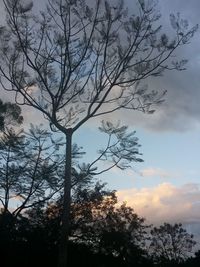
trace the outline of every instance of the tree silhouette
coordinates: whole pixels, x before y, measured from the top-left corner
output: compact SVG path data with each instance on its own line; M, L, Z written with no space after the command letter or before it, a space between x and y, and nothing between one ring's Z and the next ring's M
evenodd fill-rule
M57 142L52 139L52 134L41 127L43 126L35 127L32 125L30 130L26 133L23 130L5 129L2 133L0 140L0 195L1 211L2 215L9 213L16 217L24 210L40 203L50 200L63 186L63 158L57 151L61 141L57 139Z
M66 143L65 177L59 263L59 267L66 267L67 257L67 242L69 233L71 192L72 138L73 133L89 120L93 118L112 113L118 110L125 109L133 111L137 110L149 113L153 112L152 105L161 103L163 94L155 91L150 91L139 84L147 78L159 76L166 70L182 70L185 60L175 61L171 59L174 52L179 46L187 44L195 32L197 27L189 29L186 21L177 16L171 15L171 24L174 31L174 37L170 39L167 35L161 32L161 28L158 24L159 16L156 11L154 1L146 1L140 0L136 1L135 14L129 14L128 10L123 6L123 0L113 4L106 1L96 0L91 8L85 0L54 1L49 0L45 9L40 12L34 10L32 2L25 3L21 0L3 0L6 12L6 25L0 28L0 57L1 61L0 68L0 82L4 89L15 93L15 99L18 104L31 106L39 110L49 121L52 129L61 131L65 135Z
M182 266L185 267L195 267L199 266L200 260L200 252L199 250L195 252L195 256L193 256L187 259Z
M146 225L144 219L138 216L133 209L124 204L119 204L114 191L107 190L104 184L98 182L94 185L90 180L78 187L74 188L72 196L72 201L69 242L69 262L70 266L81 266L83 262L89 267L95 266L99 267L103 266L107 267L112 266L122 267L135 266L198 266L199 260L199 253L194 257L189 258L191 249L194 244L193 237L184 230L180 224L171 225L166 223L159 228L153 227L151 234L153 236L149 236L149 226ZM9 267L15 265L24 267L27 266L55 266L59 247L58 242L60 217L62 213L62 196L58 201L53 200L49 203L41 202L27 210L27 212L21 214L16 218L9 213L6 214L5 224L1 226L0 237L1 263ZM151 241L150 247L148 248L149 241ZM12 253L12 257L8 256Z
M167 263L171 262L175 264L181 263L185 260L191 255L193 248L196 243L193 238L193 235L189 234L183 227L182 229L182 224L176 224L172 225L168 223L165 223L159 227L154 227L151 232L152 237L150 247L150 251L152 255L152 256L156 262L161 263L161 266L163 266Z
M71 254L69 258L70 262L70 266L76 266L81 264L81 261L72 250L79 251L79 254L86 263L88 254L92 257L88 261L88 266L99 266L103 265L108 266L115 263L116 266L128 266L132 264L139 266L143 266L143 264L148 262L147 253L145 249L145 242L148 237L146 230L149 228L144 224L144 219L139 217L132 209L123 204L116 208L117 199L114 191L107 190L104 184L98 182L94 185L90 184L80 190L80 186L72 196L72 200L70 230L69 240ZM45 246L52 250L56 255L57 249L59 218L62 212L62 201L60 201L50 203L47 208L43 209L39 207L35 207L28 212L28 217L32 225L37 229L44 229L45 233L44 239L49 241ZM72 265L76 263L78 265ZM87 255L82 254L83 252Z
M12 125L18 125L22 123L23 122L23 118L21 114L21 108L17 105L13 103L7 102L3 103L3 102L0 98L0 131L4 130L7 126Z

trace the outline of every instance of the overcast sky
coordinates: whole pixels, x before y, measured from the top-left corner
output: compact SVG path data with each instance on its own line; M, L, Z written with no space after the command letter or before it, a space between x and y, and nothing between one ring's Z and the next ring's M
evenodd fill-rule
M138 213L154 223L166 221L180 221L200 226L200 124L200 33L199 29L189 44L176 52L178 56L188 59L187 70L179 72L166 72L164 76L158 79L152 79L147 81L150 88L158 90L167 90L164 104L157 108L156 114L150 115L145 115L141 113L133 113L121 112L111 116L115 120L119 119L124 123L129 125L131 129L135 129L142 145L141 151L143 154L144 163L135 166L135 171L130 170L124 172L114 169L102 177L103 180L108 182L109 187L117 189L120 200L124 201L133 206ZM165 28L168 29L170 13L175 13L180 12L182 16L188 20L191 26L200 23L200 0L159 0L158 7L162 15L161 21ZM88 152L87 160L91 160L97 149L95 140L96 132L95 127L97 123L91 122L75 136L75 141L80 143ZM35 111L26 109L24 115L27 125L30 120L34 123L38 123L38 116ZM134 1L126 0L125 2L129 7L129 11L134 10L132 3ZM2 98L7 99L11 98L0 90ZM200 228L196 226L192 229L198 232ZM0 9L2 14L2 0L0 0ZM101 140L101 135L98 135L98 140ZM40 1L34 1L35 4Z

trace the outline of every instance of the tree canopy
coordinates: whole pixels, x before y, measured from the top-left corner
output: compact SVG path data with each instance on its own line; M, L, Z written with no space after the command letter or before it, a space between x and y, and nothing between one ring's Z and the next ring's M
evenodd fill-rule
M155 227L151 230L152 240L150 246L150 250L155 261L170 263L168 262L177 263L175 264L180 263L182 262L190 256L191 256L192 250L197 241L193 240L193 235L188 233L187 232L182 226L182 224L177 224L177 223L173 225L168 223L165 223L159 227Z

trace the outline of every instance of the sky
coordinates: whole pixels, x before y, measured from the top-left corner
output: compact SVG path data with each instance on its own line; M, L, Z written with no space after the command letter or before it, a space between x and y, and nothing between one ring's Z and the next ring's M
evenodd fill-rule
M141 146L140 151L143 155L144 163L135 164L133 169L129 169L124 171L115 168L100 177L103 181L108 183L108 187L112 189L116 189L120 201L126 201L128 205L133 206L134 210L141 216L145 217L149 222L157 224L165 222L181 222L187 226L193 232L200 235L200 103L200 30L198 30L189 45L183 47L177 51L177 55L185 58L189 60L185 71L177 72L166 72L163 77L147 81L150 88L158 90L167 90L164 103L160 106L156 108L156 112L151 115L147 115L137 112L131 113L123 112L112 114L112 121L120 120L122 124L128 125L131 130L136 130L136 135L139 139ZM169 14L179 12L191 25L200 24L200 0L159 0L158 7L162 15L161 20L164 29L169 30ZM96 121L91 121L84 126L80 131L75 134L74 141L83 147L87 153L83 161L89 162L95 158L97 149L102 147L105 140L102 134L96 130L100 123ZM30 122L37 123L41 120L36 111L26 108L24 111L25 125ZM135 11L131 0L125 1L129 8L129 12ZM1 95L5 100L11 98L1 91ZM99 147L96 145L98 140Z
M136 130L139 139L142 146L140 150L143 154L144 163L135 164L134 170L130 170L122 171L115 168L108 173L103 175L102 180L106 181L111 188L118 190L118 196L121 201L125 201L134 207L135 211L154 223L162 223L163 221L188 223L200 226L200 155L200 107L199 103L200 97L200 33L199 29L190 44L177 51L178 55L189 60L185 71L177 72L166 72L162 78L147 81L152 88L158 90L167 90L165 101L162 105L156 108L156 112L152 115L146 115L137 112L133 113L122 112L112 115L112 120L119 120L124 124L129 125L130 129ZM199 15L200 3L198 0L169 0L165 1L159 1L158 7L162 15L161 22L164 28L168 29L170 14L179 12L192 25L200 23ZM82 143L90 155L94 155L91 148L95 147L95 129L93 129L93 124L90 123L80 134ZM100 140L100 135L96 138ZM88 147L88 139L90 143Z
M122 171L115 168L102 176L102 180L108 183L109 187L117 190L117 194L120 201L124 201L131 205L138 214L146 218L149 223L160 224L164 222L182 222L189 232L193 232L198 240L200 236L200 106L199 102L200 98L200 34L199 29L190 44L176 52L178 55L189 60L185 71L177 72L167 72L160 79L147 81L153 89L160 90L167 90L165 101L162 105L156 108L156 112L152 115L145 115L141 113L131 113L122 112L112 115L112 119L120 120L122 124L129 125L131 130L135 130L141 146L140 150L143 155L144 163L135 164L133 170ZM164 27L169 27L169 14L180 12L181 15L188 20L191 25L200 24L200 2L197 0L168 0L166 1L159 1L158 6L162 16L161 21ZM93 156L95 144L94 137L96 132L91 124L80 133L83 145ZM93 144L88 146L88 140ZM99 134L98 141L101 138Z

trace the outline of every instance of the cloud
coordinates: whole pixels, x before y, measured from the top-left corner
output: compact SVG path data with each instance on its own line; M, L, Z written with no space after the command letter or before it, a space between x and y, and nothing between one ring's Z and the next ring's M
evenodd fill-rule
M30 124L39 125L39 124L48 125L48 122L44 117L41 112L36 109L32 107L26 106L21 106L22 110L22 114L24 119L24 122L22 126L25 130L28 130L30 128Z
M167 94L165 97L165 102L158 107L155 107L156 111L153 115L148 115L138 112L123 111L110 116L111 119L120 119L128 125L137 126L153 131L173 131L180 132L189 130L200 127L200 107L199 103L200 95L200 84L199 80L200 66L200 52L199 50L200 36L199 30L188 45L178 48L175 54L177 58L189 60L185 71L177 72L179 71L166 71L162 77L156 78L150 78L144 81L144 83L148 84L149 90L154 89L158 91L167 90ZM161 23L163 26L163 31L167 31L168 35L171 33L170 28L169 17L170 13L175 13L180 12L182 17L187 19L190 25L193 26L199 22L199 16L200 2L197 0L185 1L174 0L169 2L167 1L159 1L158 6L162 15L161 19Z
M150 89L161 90L167 90L168 92L165 99L165 103L158 107L156 107L156 112L152 115L146 115L139 112L120 112L110 115L110 119L120 119L125 123L135 127L137 126L154 131L178 131L180 132L189 130L195 127L200 127L200 104L199 106L200 92L199 88L200 86L199 80L200 66L200 54L199 50L200 36L199 31L191 41L191 43L177 50L176 54L181 58L189 59L189 63L187 65L187 70L181 72L171 71L165 72L164 76L156 79L149 79L145 81L149 86ZM162 1L160 0L158 6L162 15L161 19L161 23L164 27L163 30L169 32L169 16L171 12L176 13L180 11L181 15L188 20L191 25L194 25L199 22L199 17L200 1L196 0L186 1L188 0L176 0ZM134 13L134 1L126 0L125 4L129 6L129 11ZM37 0L35 6L40 10L42 2ZM0 23L4 14L2 6L0 9L1 14Z
M140 172L143 177L153 177L157 176L161 178L168 178L172 176L172 174L166 171L159 168L147 168L140 171Z
M195 128L198 129L200 126L200 107L199 103L200 95L200 85L199 80L200 66L199 62L195 59L190 59L190 64L188 64L188 68L186 71L178 72L168 72L162 77L156 80L154 79L146 81L148 84L149 90L154 89L158 91L163 90L167 90L167 93L165 97L165 102L158 106L153 107L156 111L151 115L136 111L123 111L117 112L107 117L111 120L120 120L124 123L131 126L144 128L144 129L156 132L177 132L188 131ZM195 50L196 55L200 52L195 48L191 46L191 49Z
M136 212L141 216L145 217L148 221L155 224L159 224L165 222L179 222L187 224L196 223L200 223L200 184L190 183L191 184L186 184L180 187L176 187L170 183L162 183L154 187L138 189L134 188L126 190L119 190L117 194L119 201L125 201L129 205L133 207Z
M173 178L177 178L181 175L177 172L172 172L159 168L150 167L146 168L140 170L135 168L133 170L132 168L128 169L122 170L116 167L113 167L111 170L113 174L122 175L127 177L138 178L138 176L141 178L152 178L150 177L157 178L166 179ZM106 164L105 162L104 165Z

